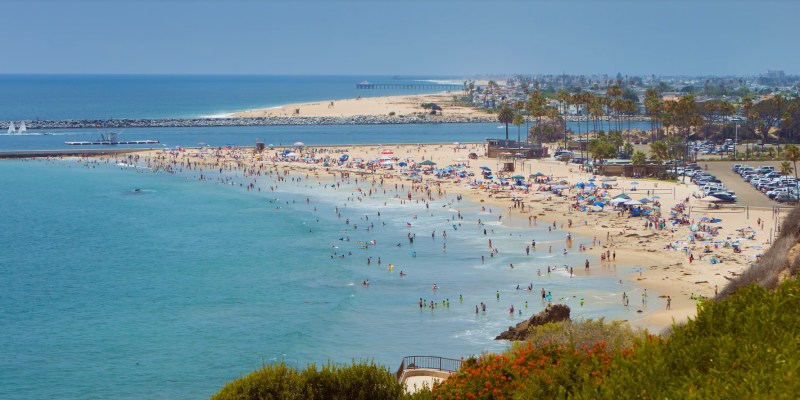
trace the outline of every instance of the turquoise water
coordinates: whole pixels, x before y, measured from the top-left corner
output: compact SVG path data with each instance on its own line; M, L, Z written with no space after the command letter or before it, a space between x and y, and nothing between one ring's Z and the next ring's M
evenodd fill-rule
M561 255L565 233L519 222L515 228L497 222L498 210L481 210L480 205L447 199L431 202L429 210L421 203L399 204L392 185L358 201L355 181L333 190L305 177L299 182L276 182L263 176L257 179L261 192L237 185L251 180L226 171L222 176L234 185L218 183L219 174L211 174L211 181L198 181L195 170L171 175L112 165L40 160L0 162L0 203L6 211L0 222L2 292L0 296L0 355L0 398L155 398L174 399L207 397L231 379L276 359L294 365L371 358L393 369L405 355L437 355L453 357L505 349L506 344L492 340L497 333L544 307L537 292L543 287L572 306L576 317L636 318L634 312L618 305L622 291L637 293L631 282L616 283L627 272L593 268L592 276L571 278L562 269L546 275L547 265L574 265L578 271L585 257L580 254ZM450 301L450 308L418 309L418 298ZM535 238L539 250L526 257L524 249ZM475 314L474 306L482 301L488 304L487 314ZM489 257L489 238L499 250L497 257ZM523 309L523 315L508 315L509 305ZM533 282L534 292L514 289ZM361 242L376 240L377 244L362 250ZM576 304L579 296L588 300L584 308ZM406 235L417 234L412 249Z
M431 78L425 77L402 77L359 75L346 76L304 75L248 75L236 76L214 75L0 75L0 121L89 119L160 118L184 118L217 115L250 109L300 102L374 96L428 93L437 91L433 89L401 90L356 90L356 83L366 80L371 82L408 84Z

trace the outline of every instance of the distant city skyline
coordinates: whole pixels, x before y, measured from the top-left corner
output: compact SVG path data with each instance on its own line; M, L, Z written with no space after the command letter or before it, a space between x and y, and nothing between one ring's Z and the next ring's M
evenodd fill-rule
M485 74L533 74L714 75L753 76L780 69L787 74L800 74L800 48L796 41L796 18L800 13L800 2L786 1L559 1L310 1L104 1L9 1L0 1L0 10L6 17L0 27L0 52L6 61L0 64L0 73L129 74L357 74L471 76Z

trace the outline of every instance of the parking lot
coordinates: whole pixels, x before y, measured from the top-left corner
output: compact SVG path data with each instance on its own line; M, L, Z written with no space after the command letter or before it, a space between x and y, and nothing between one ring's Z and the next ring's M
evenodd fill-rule
M768 198L765 194L760 192L748 183L732 170L733 164L746 164L754 167L761 166L772 166L779 170L781 162L773 161L735 161L737 162L727 161L707 162L699 161L698 164L705 170L707 165L707 171L717 177L729 190L734 191L737 197L737 205L743 206L758 207L787 206L779 203Z

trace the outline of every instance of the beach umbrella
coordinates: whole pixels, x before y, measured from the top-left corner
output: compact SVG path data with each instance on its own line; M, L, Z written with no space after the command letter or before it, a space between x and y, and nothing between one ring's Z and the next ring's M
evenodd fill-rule
M597 186L593 183L589 183L589 184L584 185L587 187L593 188Z
M626 194L622 193L614 197L615 199L622 198L627 199L629 200L630 198L631 197Z
M298 142L300 141L296 142L295 141L294 146L304 146L306 145L302 142Z
M386 160L388 161L384 161L380 164L385 165L392 165L395 163L391 161Z
M690 230L693 232L695 232L699 230L699 228L697 224L693 224L692 226L691 224Z
M621 198L616 198L610 201L610 203L614 205L615 205L619 204L624 203L628 200L627 199Z
M596 178L592 177L589 179L587 180L591 182L592 182L596 180Z
M485 166L482 166L479 168L485 171L491 171L491 169Z
M398 165L402 167L403 166L407 166L407 163L405 162L399 162Z
M643 198L639 200L640 202L644 204L650 203L653 202L649 199L647 198Z
M519 180L525 179L525 177L520 175L515 175L511 177L512 179Z
M534 177L538 177L545 176L544 174L540 172L536 172L536 173L530 176Z
M287 157L297 157L298 155L297 153L291 152L286 154Z
M393 151L389 150L384 150L380 153L383 154L394 154Z
M656 195L653 195L652 198L655 199L660 199L660 196Z
M630 183L632 185L638 185L639 183L635 181Z
M593 204L593 205L601 207L604 207L605 204L604 203L599 201L595 201Z
M429 166L436 165L436 163L430 160L426 160L422 162L418 165Z

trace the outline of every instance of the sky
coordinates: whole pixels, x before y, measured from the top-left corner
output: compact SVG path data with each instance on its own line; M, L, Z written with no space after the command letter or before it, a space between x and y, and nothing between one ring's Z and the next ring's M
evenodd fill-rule
M800 74L800 46L797 19L800 14L800 1L646 0L554 0L542 1L398 0L326 1L304 0L164 0L24 0L0 0L0 55L0 73L131 74L360 74L464 76L484 74L537 74L710 75L757 75L770 69Z

